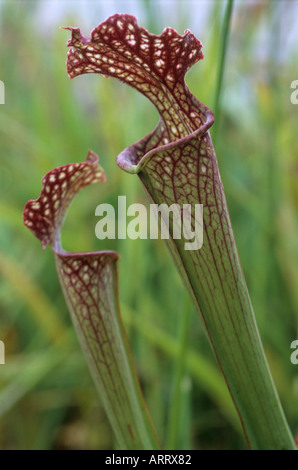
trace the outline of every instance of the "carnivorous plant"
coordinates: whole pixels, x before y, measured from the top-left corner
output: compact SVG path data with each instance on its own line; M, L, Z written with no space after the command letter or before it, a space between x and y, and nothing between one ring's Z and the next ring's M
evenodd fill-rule
M177 268L196 307L238 412L249 447L253 449L295 449L294 443L278 397L264 353L239 258L213 144L209 132L214 120L211 110L192 95L185 82L185 75L189 68L203 58L201 42L188 30L182 36L170 27L157 36L139 26L135 17L125 14L116 14L107 19L92 31L90 39L84 36L78 28L70 28L71 38L68 43L67 71L71 78L88 73L97 73L118 79L135 88L149 99L157 109L160 117L157 127L148 135L121 152L117 159L119 167L129 173L138 175L151 202L155 204L203 205L203 243L200 249L185 250L185 242L189 241L188 233L184 233L181 239L170 238L167 243ZM70 174L74 165L49 173L45 180L42 195L37 201L28 203L25 210L25 224L42 240L43 246L50 242L55 253L58 274L79 335L97 375L102 361L109 367L109 360L104 359L106 348L112 348L110 339L100 348L99 336L112 333L110 329L103 334L104 325L99 316L103 307L105 318L118 306L111 305L115 289L115 253L96 254L66 254L60 249L59 236L62 220L69 201L82 185L103 179L100 169L89 175L93 163L87 162L80 167L79 184L74 179L72 191L64 193L63 183L72 184L70 177L61 176ZM115 395L107 396L113 389L112 385L106 387L105 401L115 401L115 413L121 412ZM188 216L189 228L193 232L197 222L195 212L191 211ZM132 402L128 395L123 400L128 408ZM170 222L172 233L177 220L174 216ZM51 197L53 206L47 208L47 200ZM156 440L153 436L151 445L156 447ZM146 429L154 436L150 424ZM129 377L131 368L126 365Z

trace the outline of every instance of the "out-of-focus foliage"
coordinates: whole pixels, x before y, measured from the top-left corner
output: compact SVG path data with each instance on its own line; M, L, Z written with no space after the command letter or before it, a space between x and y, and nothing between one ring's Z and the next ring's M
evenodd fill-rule
M54 167L83 160L89 147L98 154L107 175L107 183L88 188L78 196L70 210L63 231L63 246L72 251L115 249L120 253L119 273L121 306L135 360L151 415L162 441L181 449L243 449L245 445L237 416L197 316L190 305L163 241L145 240L97 240L95 236L95 207L102 202L112 203L117 209L117 195L126 195L129 203L146 201L139 180L116 167L115 158L122 149L154 128L158 118L152 106L141 95L118 82L89 74L70 81L65 70L67 32L57 28L66 25L81 26L86 35L109 14L124 12L138 15L139 23L155 33L170 25L181 33L188 27L203 42L205 59L190 70L187 81L191 91L212 109L218 69L221 31L225 2L187 1L157 2L151 1L80 2L80 10L73 8L74 2L62 2L58 11L48 2L2 2L1 7L0 79L5 83L5 104L0 106L0 338L5 343L6 365L0 365L0 449L112 449L114 444L108 421L100 404L71 324L58 282L51 251L42 252L40 244L22 224L22 211L27 200L39 196L42 175ZM297 29L294 20L298 10L298 2L236 2L229 38L215 146L240 255L269 363L293 434L298 432L298 367L290 363L290 344L297 336L298 291L297 252L297 131L298 107L290 102L290 83L298 77Z

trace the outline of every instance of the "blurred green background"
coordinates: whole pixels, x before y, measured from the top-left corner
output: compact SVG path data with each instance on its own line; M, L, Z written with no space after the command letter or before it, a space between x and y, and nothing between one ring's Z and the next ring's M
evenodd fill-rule
M120 151L153 129L158 118L153 106L134 90L116 81L90 74L69 80L65 65L69 33L58 26L80 26L86 35L109 15L119 12L135 14L141 25L157 35L168 25L183 33L187 27L202 41L205 59L194 66L187 76L188 85L195 96L214 110L221 58L225 1L115 1L17 1L0 3L0 79L5 83L5 103L0 108L0 338L5 344L6 364L0 366L0 449L113 449L114 443L108 420L97 396L71 323L58 282L51 249L42 252L40 244L21 223L24 203L39 196L42 176L54 167L84 160L89 148L97 152L107 175L107 183L90 186L77 197L69 212L63 230L63 247L70 251L114 249L120 253L119 271L121 307L144 393L154 422L163 444L181 449L245 449L246 445L230 398L197 315L192 309L164 243L156 240L96 240L94 208L103 201L116 205L118 195L126 195L129 203L147 201L138 178L120 171L115 161ZM298 78L298 1L235 1L225 54L225 67L216 122L215 146L242 264L268 360L292 431L298 435L298 366L290 363L290 343L298 337L297 322L298 302L297 242L298 174L298 107L290 102L291 82Z

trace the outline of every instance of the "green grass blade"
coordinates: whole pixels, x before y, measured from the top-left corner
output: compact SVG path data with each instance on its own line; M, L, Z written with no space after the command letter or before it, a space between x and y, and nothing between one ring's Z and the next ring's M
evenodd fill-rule
M180 425L182 394L182 383L185 372L185 364L186 360L190 318L191 308L190 302L188 298L185 299L185 304L181 318L179 328L179 350L177 359L174 370L171 398L171 404L169 410L168 424L166 444L166 449L177 449Z
M224 17L222 33L221 35L220 48L218 71L216 83L214 103L213 110L215 118L215 121L211 132L213 141L215 144L219 125L220 121L221 107L222 85L223 81L227 50L228 46L228 40L231 22L234 0L227 0L227 2Z

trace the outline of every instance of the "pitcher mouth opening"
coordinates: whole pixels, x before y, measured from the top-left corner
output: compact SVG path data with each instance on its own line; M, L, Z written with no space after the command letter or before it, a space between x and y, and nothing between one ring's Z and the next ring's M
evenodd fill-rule
M205 120L204 124L186 136L168 143L156 145L157 142L162 142L162 134L163 122L161 119L153 131L146 136L122 151L117 157L117 165L126 172L133 174L139 173L146 162L153 154L159 153L172 148L181 146L192 140L203 136L210 129L214 122L214 116L211 110L206 106L197 100L196 99L198 106L198 111L201 115L203 114Z

